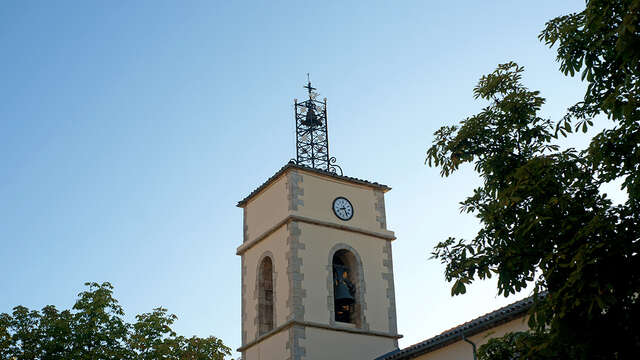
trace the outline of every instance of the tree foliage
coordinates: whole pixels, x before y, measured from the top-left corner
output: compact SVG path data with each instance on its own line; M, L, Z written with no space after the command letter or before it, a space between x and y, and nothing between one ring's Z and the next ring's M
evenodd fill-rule
M557 46L561 72L572 76L581 72L588 86L583 100L572 106L559 122L541 118L538 113L544 101L539 92L527 89L522 83L523 68L514 63L501 64L494 72L482 77L474 90L475 97L490 102L481 112L464 120L457 126L446 126L436 131L433 145L428 149L426 163L441 168L441 175L447 177L465 163L471 163L484 182L461 205L462 211L475 214L481 222L481 228L473 239L448 238L433 249L433 257L445 263L445 279L453 282L452 295L463 294L474 280L497 276L498 293L507 296L518 292L533 281L535 301L529 323L531 330L491 341L479 351L482 359L517 358L537 359L556 358L611 359L636 358L640 352L640 94L640 0L599 0L587 2L585 11L550 20L539 37L550 46ZM560 150L555 139L579 130L586 132L601 113L613 121L614 126L595 135L586 151ZM625 204L615 204L600 190L602 185L618 178L628 196Z
M31 360L83 359L100 360L132 359L141 360L173 359L192 360L221 360L232 351L218 339L212 336L205 338L178 336L170 327L178 317L169 313L163 308L156 308L150 313L136 315L136 323L130 324L124 320L124 311L113 296L113 286L106 282L101 284L95 283L86 283L87 289L79 294L75 304L71 310L58 311L53 305L46 306L40 311L30 310L22 306L16 306L11 314L0 313L0 359Z
M623 186L636 207L640 197L640 0L589 0L583 12L557 17L547 23L539 38L551 47L557 45L557 59L564 74L573 76L581 72L581 76L588 84L584 99L570 108L568 113L558 127L561 133L563 128L570 130L569 124L573 121L576 129L581 128L585 133L588 127L594 123L590 120L598 114L603 114L615 122L615 127L601 132L594 137L586 155L597 173L599 182L606 182L619 178L624 178Z

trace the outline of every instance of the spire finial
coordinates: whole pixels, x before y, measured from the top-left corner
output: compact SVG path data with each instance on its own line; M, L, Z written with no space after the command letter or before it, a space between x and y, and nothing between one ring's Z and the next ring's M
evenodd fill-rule
M309 91L308 92L310 99L312 96L312 92L317 89L311 86L310 77L309 73L307 73L307 77L308 83L306 86L303 87L305 88Z

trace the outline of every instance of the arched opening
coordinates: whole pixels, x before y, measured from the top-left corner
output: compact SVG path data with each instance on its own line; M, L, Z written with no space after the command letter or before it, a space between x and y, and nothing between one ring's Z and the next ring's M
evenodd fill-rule
M259 281L258 288L259 293L258 296L258 308L259 330L259 335L265 334L274 328L274 305L273 272L273 266L271 258L267 256L261 261L258 280Z
M334 254L332 262L333 274L334 320L337 322L350 323L360 326L360 320L361 305L358 300L359 295L358 290L359 268L358 263L354 254L347 250L341 249Z

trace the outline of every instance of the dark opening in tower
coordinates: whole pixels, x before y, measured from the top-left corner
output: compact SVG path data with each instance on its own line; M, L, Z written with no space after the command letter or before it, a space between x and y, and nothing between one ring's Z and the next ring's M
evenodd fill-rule
M260 265L260 269L258 281L259 293L258 305L259 331L260 336L270 331L274 328L274 311L273 266L272 261L270 257L265 257Z
M355 256L347 250L338 250L333 257L333 265L334 309L335 321L339 322L359 324L359 320L357 315L359 307L357 303L357 298L356 294L357 290L357 277L358 265Z

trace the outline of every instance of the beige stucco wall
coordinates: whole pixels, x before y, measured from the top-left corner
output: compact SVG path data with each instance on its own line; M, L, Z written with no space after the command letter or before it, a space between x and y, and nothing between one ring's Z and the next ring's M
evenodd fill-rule
M306 247L298 252L302 259L302 271L304 275L303 287L307 293L304 299L305 313L305 320L318 323L329 324L330 320L330 310L328 300L330 292L329 286L334 286L327 281L332 274L332 270L329 257L331 248L339 244L346 244L355 250L362 261L365 284L364 298L366 303L365 316L371 330L390 332L389 326L388 309L390 304L386 294L388 283L381 275L387 270L383 266L383 260L387 257L383 250L387 240L377 238L357 233L328 228L312 224L300 224L301 238Z
M257 332L257 324L255 323L257 316L257 289L256 285L259 263L264 255L268 253L272 256L274 277L274 303L275 319L274 328L286 323L288 313L286 305L289 291L289 284L287 276L287 241L288 232L285 226L272 233L262 241L258 243L243 254L247 273L245 277L245 288L246 294L243 294L245 313L243 331L246 331L247 342L255 340Z
M244 219L246 228L245 241L251 240L268 230L289 215L287 196L287 180L286 176L281 176L260 193L248 202L245 207Z
M340 225L346 225L393 236L393 232L381 228L380 224L377 220L377 213L375 209L376 199L373 188L362 185L351 183L320 175L303 171L299 171L303 179L301 185L304 190L304 194L302 198L304 202L304 206L299 207L293 214L333 223ZM354 208L354 215L349 221L343 221L337 218L333 212L332 208L333 200L340 195L350 200Z
M357 334L340 332L315 328L307 328L306 333L306 338L301 343L305 347L307 355L304 360L332 360L336 359L353 360L371 360L394 349L394 344L392 339L379 337L373 338L369 336Z
M246 360L284 360L289 358L289 351L286 347L288 339L288 331L283 331L265 339L245 351L244 358Z
M373 188L297 169L293 169L284 173L246 203L244 207L245 235L245 241L250 241L263 234L288 216L293 215L301 216L316 220L348 226L383 234L389 236L393 236L393 232L386 229L386 223L383 228L378 220L379 213L375 210L378 199ZM333 199L340 196L347 197L354 207L354 216L348 221L343 221L337 218L332 210ZM291 199L292 185L303 190L301 195L296 195L303 203L298 206L291 206ZM302 178L291 185L291 173Z
M473 359L472 346L468 343L461 340L450 345L422 355L416 358L419 360L450 360ZM488 342L490 338L500 337L509 332L524 331L528 329L527 321L528 317L521 317L470 337L467 338L475 343L478 348L482 345Z

